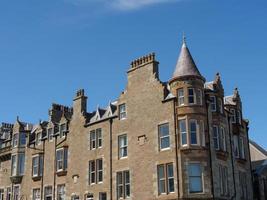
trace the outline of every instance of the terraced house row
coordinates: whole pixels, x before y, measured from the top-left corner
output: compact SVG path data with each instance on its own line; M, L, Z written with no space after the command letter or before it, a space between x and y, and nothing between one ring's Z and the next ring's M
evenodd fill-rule
M133 61L127 73L128 81L126 88L119 96L117 100L108 104L106 108L98 108L92 112L87 111L87 98L83 90L78 90L74 98L72 108L52 103L47 121L41 121L37 124L26 123L17 118L14 124L2 123L1 130L0 163L0 200L50 200L54 199L61 200L66 199L79 200L116 200L123 199L140 200L211 199L253 199L250 157L248 146L248 120L244 119L242 112L242 105L239 93L236 88L231 96L224 96L224 90L218 73L212 82L207 82L196 66L184 40L180 54L172 77L166 83L159 80L158 64L153 53Z

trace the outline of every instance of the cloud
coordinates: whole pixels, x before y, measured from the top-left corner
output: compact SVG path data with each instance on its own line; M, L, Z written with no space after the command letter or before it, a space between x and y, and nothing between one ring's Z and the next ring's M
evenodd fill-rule
M127 11L128 10L133 10L142 8L148 6L161 3L165 3L176 2L180 0L109 0L111 7L115 9Z
M98 6L102 7L103 6L106 8L115 10L126 11L141 9L145 7L151 6L151 5L167 3L174 2L178 2L182 0L66 0L64 1L70 2L75 5L77 6L86 5L86 4L90 6Z

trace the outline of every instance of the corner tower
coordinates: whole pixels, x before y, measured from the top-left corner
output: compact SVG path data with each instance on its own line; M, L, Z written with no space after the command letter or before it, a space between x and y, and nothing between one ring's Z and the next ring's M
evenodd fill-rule
M204 87L205 79L201 74L196 65L192 57L188 48L184 37L179 57L172 77L169 83L172 94L176 96L177 100L175 103L175 112L177 132L177 138L178 158L180 171L179 178L179 188L180 198L187 199L212 199L212 183L210 163L209 138L209 128L207 107L204 92ZM194 176L198 176L198 179L189 179Z

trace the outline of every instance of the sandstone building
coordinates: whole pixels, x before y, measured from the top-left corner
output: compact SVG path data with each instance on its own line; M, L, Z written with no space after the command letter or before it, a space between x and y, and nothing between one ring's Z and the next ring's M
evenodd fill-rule
M69 107L55 104L50 107L48 120L34 125L22 122L18 117L14 124L2 123L1 129L0 158L0 200L32 200L70 199L75 200L117 200L121 199L138 200L170 200L181 199L185 200L210 199L253 199L252 180L248 136L248 121L243 118L242 111L242 103L237 89L229 96L225 96L219 73L212 82L207 82L198 69L184 40L172 78L167 82L160 81L158 70L159 65L153 53L133 61L127 73L128 77L128 85L115 102L110 102L105 109L98 107L94 112L87 111L87 98L83 90L78 90L73 100L73 106Z

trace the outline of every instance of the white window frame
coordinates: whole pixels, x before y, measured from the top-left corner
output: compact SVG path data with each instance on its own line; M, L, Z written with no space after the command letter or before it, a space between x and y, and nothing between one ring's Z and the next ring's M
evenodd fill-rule
M116 187L117 195L117 199L123 199L130 198L131 194L131 182L130 171L128 170L123 170L125 171L120 171L116 172ZM128 196L126 193L126 186L129 186L130 190L130 194ZM129 175L129 182L126 182L126 173L130 174ZM121 188L122 193L122 197L120 196L119 195L119 188ZM119 175L120 174L122 183L118 183Z
M170 149L170 144L171 146L170 140L170 136L169 123L162 123L164 124L159 124L158 127L158 131L159 143L159 147L160 151ZM162 136L160 130L162 129L159 129L163 126L168 126L168 135ZM162 145L162 140L167 138L169 139L169 143L168 147L163 148Z
M89 162L89 184L92 185L96 184L97 183L96 180L96 175L97 177L96 170L96 160L92 160L90 161ZM93 175L94 177L92 180Z
M20 198L20 188L21 190L20 185L15 185L13 186L12 197L13 195L12 199L15 200L19 200ZM18 188L17 198L16 199L15 192L15 188Z
M185 105L185 100L184 89L183 88L179 88L177 91L178 101L178 106L182 106Z
M53 128L51 127L47 129L47 138L49 142L53 141ZM51 133L50 131L51 129Z
M99 159L97 159L95 163L96 163L96 168L95 166L96 170L96 183L103 183L104 174L103 173L103 159L101 158ZM102 174L101 177L102 175L102 180L99 180L100 174ZM99 166L99 162L101 162L101 169Z
M119 135L118 138L119 155L119 159L127 158L128 156L128 135L126 134L121 134L123 135ZM126 138L126 144L122 144L121 146L121 140L122 138ZM121 154L125 151L126 151L126 155Z
M34 188L32 191L32 200L41 200L41 192L40 188ZM35 192L39 191L38 192L38 193ZM37 196L34 195L38 194L37 195Z
M189 143L188 138L188 130L187 119L185 118L180 118L182 119L178 119L179 130L181 142L181 146L183 147L188 146L188 141ZM181 128L180 123L183 122L184 122L185 126L185 131L182 131ZM187 143L183 144L183 136L185 133L186 142Z
M201 164L202 163L196 162L190 162L187 167L188 169L187 174L188 172L188 190L189 194L200 194L204 192L204 187L203 172L203 168ZM201 186L202 190L200 191L190 191L190 177L199 177L201 180ZM189 171L189 166L192 165L199 165L201 173L200 176L190 176Z
M216 96L209 96L211 97L209 98L214 100L211 100L210 106L211 104L211 110L212 112L216 112L217 108L216 100Z
M42 132L37 132L36 135L36 139L35 137L36 144L37 146L41 144L42 136Z
M51 197L51 200L53 199L53 187L50 185L48 185L44 187L44 200L46 200L47 197ZM47 193L47 188L51 188L51 195L49 192L47 195L46 191Z
M56 171L58 172L65 171L67 170L68 154L68 149L65 147L57 149L56 150ZM62 158L60 159L58 159L58 152L59 152L62 151ZM59 168L59 162L62 162L62 168Z
M62 138L66 136L66 133L68 129L67 125L68 127L67 122L64 122L60 124L59 127L59 137ZM62 129L63 125L65 127L66 128Z
M57 187L57 200L60 200L59 196L60 197L64 200L65 200L65 195L66 193L65 188L65 184L58 184Z
M103 142L103 135L102 130L103 129L100 128L96 129L96 136L97 144L97 148L102 148Z
M14 135L13 133L12 143L12 147L18 147L19 143L19 133L15 133Z
M199 141L198 130L198 124L196 119L189 119L188 123L189 121L189 127L188 125L189 129L190 143L190 145L199 145ZM192 143L192 133L195 133L196 137L196 143ZM191 130L191 123L194 123L196 128L196 130L194 131Z
M4 200L4 188L0 188L0 200Z
M127 110L126 105L127 104L123 103L119 105L119 120L123 120L127 118ZM124 108L124 109L121 108L125 107Z
M105 192L99 192L99 200L107 200L107 193ZM104 194L105 198L103 196Z

